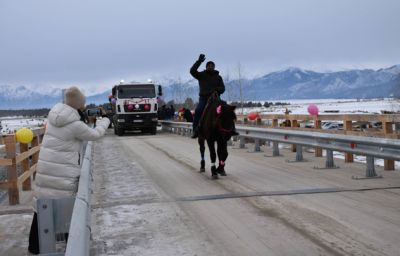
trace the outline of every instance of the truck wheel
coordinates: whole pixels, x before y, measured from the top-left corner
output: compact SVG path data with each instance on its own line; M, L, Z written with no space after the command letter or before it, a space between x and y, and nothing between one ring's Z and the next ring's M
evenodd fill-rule
M152 135L156 135L157 131L157 127L152 127L151 129L151 133Z
M115 125L114 126L114 134L117 135L117 129Z

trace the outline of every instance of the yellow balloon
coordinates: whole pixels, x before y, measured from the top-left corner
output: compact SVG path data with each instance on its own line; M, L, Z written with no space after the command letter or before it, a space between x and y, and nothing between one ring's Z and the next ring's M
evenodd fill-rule
M21 143L26 144L30 143L32 141L33 137L33 133L30 129L26 128L22 128L18 130L15 135L16 135L16 140Z

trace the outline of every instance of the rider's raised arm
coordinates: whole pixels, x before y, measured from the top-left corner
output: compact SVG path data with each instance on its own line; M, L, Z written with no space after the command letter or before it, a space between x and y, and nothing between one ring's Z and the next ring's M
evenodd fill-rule
M199 58L193 65L190 70L191 75L195 78L198 79L200 78L200 72L197 71L201 64L205 59L205 55L204 54L200 54Z
M190 70L190 73L194 78L199 79L200 75L200 74L197 70L200 66L202 62L200 61L196 61L193 65Z

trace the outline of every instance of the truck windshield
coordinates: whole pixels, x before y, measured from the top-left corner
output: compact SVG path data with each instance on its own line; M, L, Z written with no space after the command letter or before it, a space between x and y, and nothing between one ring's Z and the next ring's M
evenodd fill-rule
M125 85L119 86L118 93L118 98L153 98L156 96L155 93L155 86L152 84L139 84L135 85Z

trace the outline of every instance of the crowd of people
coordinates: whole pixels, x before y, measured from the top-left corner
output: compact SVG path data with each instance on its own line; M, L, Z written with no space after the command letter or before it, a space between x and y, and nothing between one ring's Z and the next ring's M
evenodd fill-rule
M164 105L158 110L158 119L161 120L177 120L175 119L182 120L188 122L193 122L193 115L190 109L183 107L176 111L173 105L168 106Z

